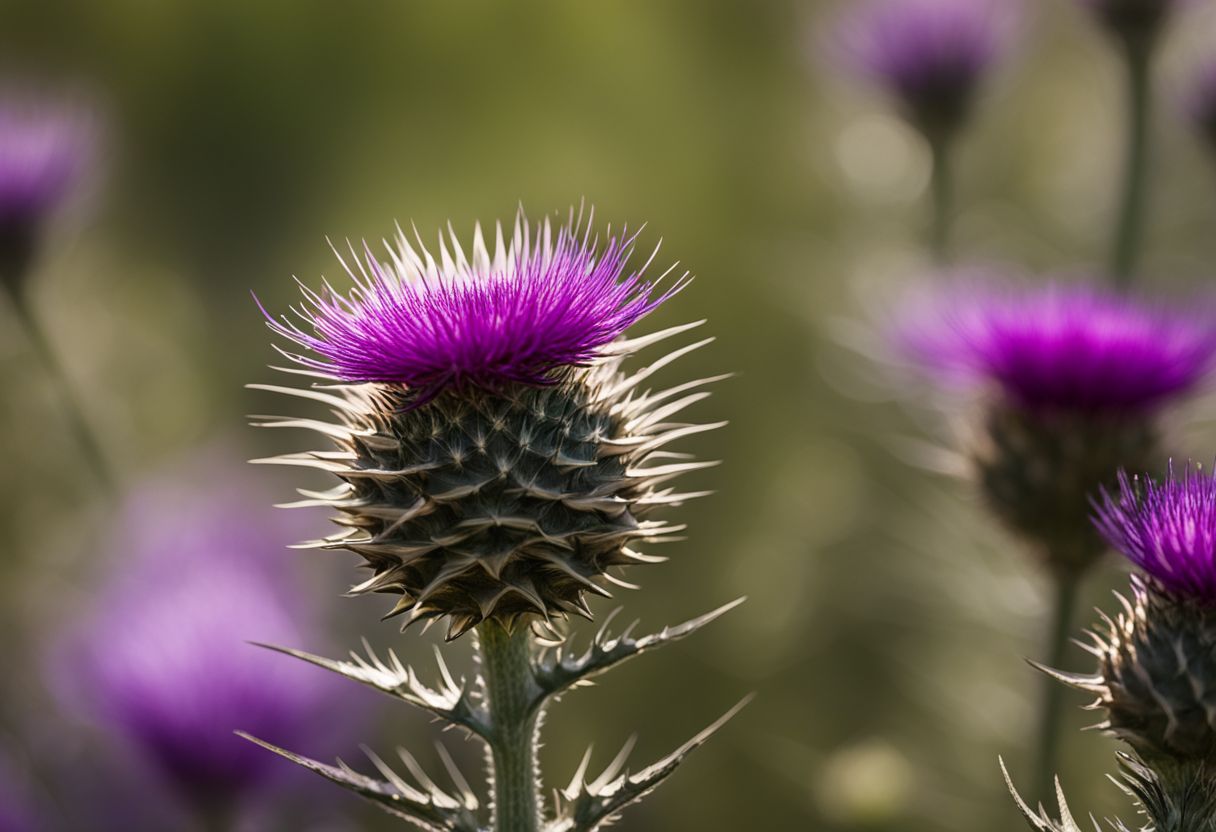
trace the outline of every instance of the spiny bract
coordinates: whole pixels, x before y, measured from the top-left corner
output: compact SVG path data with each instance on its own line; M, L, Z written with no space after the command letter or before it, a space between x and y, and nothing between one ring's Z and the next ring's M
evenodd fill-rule
M649 518L653 510L697 495L676 493L662 484L685 472L710 465L664 449L675 439L720 426L669 421L678 412L709 394L695 389L717 379L702 379L654 393L640 387L655 370L709 341L684 346L631 375L623 371L622 362L636 350L693 328L693 323L632 340L615 340L580 353L533 382L474 363L462 365L460 376L437 388L392 381L367 382L318 373L317 359L290 356L333 383L312 390L259 386L327 403L339 417L337 423L285 418L264 420L263 425L311 428L333 439L337 450L290 455L268 461L317 467L335 474L344 482L327 492L302 492L307 499L294 505L326 505L336 509L343 531L311 545L358 552L375 574L352 591L397 593L403 596L388 615L409 614L408 622L448 617L450 639L491 618L511 628L521 617L590 616L583 593L609 594L605 585L625 583L609 572L615 567L658 560L634 547L669 539L682 528ZM314 320L328 309L341 316L348 331L364 316L386 320L403 312L382 306L388 298L410 298L410 313L443 310L444 320L424 322L467 360L459 334L476 332L479 339L502 337L498 349L478 349L475 353L500 360L524 335L503 322L458 319L477 312L468 306L414 301L431 293L475 293L477 279L495 286L495 306L511 308L511 291L533 292L537 264L547 264L545 297L585 298L582 281L605 279L587 234L579 251L558 250L579 236L577 221L553 234L546 221L531 234L521 217L508 248L499 229L498 252L490 258L478 231L471 265L458 247L452 257L441 237L441 267L428 278L403 265L436 262L423 248L420 255L402 235L390 264L368 264L375 281L393 284L376 290L377 309L359 306L372 292L365 282L350 298L313 305L311 320L319 334L325 327ZM634 274L624 279L633 289L602 309L611 318L626 304L648 311L651 288ZM615 237L604 248L619 274L628 260ZM546 331L527 332L528 350L535 352ZM315 348L320 335L295 338ZM290 325L274 324L279 333L301 332ZM585 333L588 344L603 334ZM556 273L549 265L566 262Z
M1068 684L1098 696L1092 707L1106 711L1107 719L1099 726L1126 742L1151 765L1167 760L1216 766L1216 608L1166 591L1155 579L1132 576L1132 599L1115 619L1106 619L1105 633L1090 633L1094 643L1088 648L1099 658L1097 673L1087 676L1048 671Z

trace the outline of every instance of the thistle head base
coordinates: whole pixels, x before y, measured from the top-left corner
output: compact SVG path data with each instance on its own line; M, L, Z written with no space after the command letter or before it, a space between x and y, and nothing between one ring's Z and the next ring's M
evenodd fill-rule
M1157 431L1151 420L1138 416L1102 415L1063 410L1032 410L1003 403L993 406L986 416L985 429L971 456L985 498L992 511L1015 533L1031 542L1041 552L1049 569L1066 574L1083 573L1107 548L1090 521L1091 497L1104 486L1114 486L1119 467L1133 460L1146 466L1155 455Z

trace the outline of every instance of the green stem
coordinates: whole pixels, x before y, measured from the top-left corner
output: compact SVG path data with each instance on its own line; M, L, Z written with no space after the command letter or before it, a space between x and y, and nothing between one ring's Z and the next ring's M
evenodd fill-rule
M535 706L540 690L532 674L530 629L518 623L511 633L498 622L491 620L479 625L478 631L485 692L490 715L492 738L490 742L494 780L493 832L536 832L541 828L540 781L537 758L539 711Z
M21 291L17 287L9 285L9 292L13 307L31 345L47 373L58 387L62 401L64 415L78 447L105 491L112 496L117 493L117 480L102 450L101 445L89 424L74 394L71 382L48 337Z
M1051 806L1058 765L1059 738L1065 700L1066 689L1059 681L1044 675L1044 682L1035 755L1036 799ZM1058 573L1054 579L1055 594L1044 664L1055 669L1062 669L1071 630L1081 577L1074 573Z
M1123 48L1126 77L1126 142L1122 188L1116 226L1112 243L1110 270L1116 286L1127 288L1138 273L1143 243L1147 206L1150 153L1150 119L1152 103L1151 70L1153 47L1151 39L1125 42Z
M927 136L931 156L930 189L932 217L932 224L930 230L930 251L935 262L939 265L947 265L953 260L952 241L952 232L954 205L952 143L944 137Z

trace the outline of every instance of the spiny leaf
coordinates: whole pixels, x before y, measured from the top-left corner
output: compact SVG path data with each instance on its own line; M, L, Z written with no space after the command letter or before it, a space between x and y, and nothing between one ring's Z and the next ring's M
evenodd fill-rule
M684 638L738 606L746 599L740 598L701 616L676 626L666 627L658 633L639 638L632 637L631 633L636 624L630 626L619 636L609 636L608 627L619 612L619 607L607 617L585 652L577 655L568 650L568 644L561 644L544 652L535 660L534 675L543 692L541 700L569 688L588 683L591 678L641 653Z
M239 731L238 735L311 771L350 790L394 815L409 821L427 832L485 832L476 815L477 800L466 787L462 787L463 777L457 785L458 797L445 792L426 776L411 756L403 750L398 750L403 762L421 786L413 786L378 757L365 749L372 762L386 779L379 780L356 772L340 760L333 766L298 755Z
M1013 784L1003 759L998 759L1007 787L1017 806L1034 832L1083 832L1072 816L1058 778L1055 779L1056 796L1060 814L1060 820L1053 819L1041 804L1035 812L1022 798ZM1094 820L1094 828L1100 832L1097 822Z
M451 675L439 651L435 650L441 676L441 683L436 690L422 682L415 671L402 663L393 650L389 649L387 661L380 658L364 639L365 657L352 650L351 661L331 660L294 649L264 644L257 645L303 660L384 692L427 711L452 724L462 727L476 735L485 738L489 735L489 720L483 706L473 701L466 682L463 678L458 682Z
M720 728L750 702L752 696L747 696L716 721L666 757L632 775L624 767L635 740L630 739L616 757L597 778L588 783L585 778L590 759L590 749L585 756L569 786L557 794L557 817L545 826L545 832L592 832L613 821L621 810L642 798L670 776L691 752L702 745Z

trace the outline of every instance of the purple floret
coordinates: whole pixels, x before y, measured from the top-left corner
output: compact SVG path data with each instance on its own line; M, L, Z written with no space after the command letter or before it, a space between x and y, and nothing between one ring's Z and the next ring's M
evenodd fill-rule
M1025 408L1104 412L1152 410L1198 387L1212 371L1216 340L1212 314L1176 309L1084 283L1019 288L989 283L954 287L936 296L927 315L920 315L901 335L901 347L939 378L982 384L995 388L1014 403Z
M376 382L405 385L426 398L445 388L474 386L494 388L513 382L541 385L553 382L564 368L594 362L603 348L685 285L684 277L660 295L643 274L650 261L635 270L629 267L635 237L611 234L603 244L572 214L569 223L554 229L547 220L531 228L521 214L513 237L504 242L501 225L492 255L478 226L469 259L452 233L451 250L441 234L437 259L419 242L416 248L402 233L388 263L378 262L368 250L355 271L347 269L357 285L345 296L326 285L320 293L304 288L305 304L297 311L304 327L286 319L270 321L271 329L313 352L315 356L290 356L303 366L348 383Z
M1216 479L1196 467L1188 467L1180 478L1171 467L1167 480L1159 484L1146 477L1131 478L1124 472L1119 473L1120 493L1115 498L1104 490L1100 503L1096 504L1095 525L1112 546L1165 587L1178 594L1216 604Z
M846 20L841 37L854 65L887 89L899 100L912 119L924 128L947 129L956 126L969 110L978 83L1001 51L1005 25L990 0L885 0L868 4Z

